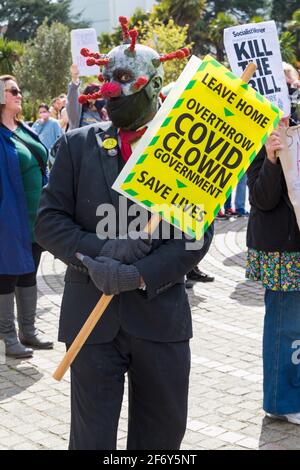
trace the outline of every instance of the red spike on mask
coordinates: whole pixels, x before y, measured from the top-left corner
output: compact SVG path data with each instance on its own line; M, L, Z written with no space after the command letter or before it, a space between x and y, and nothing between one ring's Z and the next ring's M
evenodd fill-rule
M178 59L180 60L186 57L190 54L189 49L185 47L186 48L183 48L168 54L166 54L160 57L160 62L163 62L171 60Z
M137 39L138 35L138 31L136 29L132 29L129 31L129 35L131 39L131 43L129 48L131 52L134 52Z
M105 57L105 56L100 54L97 52L93 53L87 48L82 48L80 52L82 56L86 57L87 58L86 63L88 66L98 65L99 66L107 65L109 62L109 58Z
M92 94L91 93L91 98L92 100L96 100L100 98L102 98L102 94L100 90L99 91Z
M94 52L90 52L90 57L92 57L96 59L100 59L101 57L101 56L98 52L92 53Z
M80 50L80 54L85 57L89 57L90 55L90 50L87 48L83 48Z
M129 23L127 17L121 16L120 15L119 20L122 29L123 41L126 42L129 38L129 31L128 26L129 28Z
M181 48L182 51L184 51L186 57L188 57L190 54L190 50L186 47Z
M83 105L84 104L87 102L87 95L80 95L78 98L78 102Z
M104 57L96 60L96 65L101 66L106 66L109 62L109 58L106 58Z
M91 57L89 57L88 59L87 57L86 63L88 66L92 66L96 64L96 59L95 59Z
M109 58L105 58L96 59L92 57L90 57L86 60L86 64L89 66L97 65L100 66L104 66L108 64L109 62Z
M88 103L91 100L96 100L100 98L102 98L102 94L100 89L99 91L91 94L83 94L78 97L78 102L83 105L84 104Z

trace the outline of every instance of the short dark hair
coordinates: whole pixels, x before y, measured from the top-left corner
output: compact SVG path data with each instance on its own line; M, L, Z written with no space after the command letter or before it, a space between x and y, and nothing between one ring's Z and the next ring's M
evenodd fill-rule
M83 94L87 95L88 94L92 94L98 92L101 86L100 84L95 83L91 83L84 88L83 93Z
M38 108L39 111L40 109L41 108L45 108L48 112L49 110L49 106L47 104L43 103L41 103Z

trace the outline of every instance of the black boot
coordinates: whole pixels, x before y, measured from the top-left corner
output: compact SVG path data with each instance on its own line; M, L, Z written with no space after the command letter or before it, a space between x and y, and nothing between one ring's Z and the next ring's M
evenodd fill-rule
M200 282L212 282L214 281L214 277L208 275L201 271L198 267L199 266L195 266L188 274L187 272L187 279L191 281Z
M19 332L19 338L22 344L31 346L37 349L53 349L53 342L45 339L38 331L35 327L35 321L37 302L37 285L29 287L16 287L16 296L18 316Z
M33 354L33 350L24 346L24 345L19 342L17 335L15 326L14 309L14 293L8 294L0 295L0 338L4 340L5 346L5 352L6 356L11 357L18 359L23 358L30 358Z

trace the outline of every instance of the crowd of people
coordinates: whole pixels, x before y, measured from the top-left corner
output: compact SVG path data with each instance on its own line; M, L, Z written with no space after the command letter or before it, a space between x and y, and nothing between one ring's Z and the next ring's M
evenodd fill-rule
M108 56L109 63L106 80L117 82L121 93L113 98L78 100L80 94L91 95L99 91L101 85L92 82L81 92L78 67L71 65L71 80L67 93L53 99L50 107L46 102L39 105L37 121L30 127L22 119L22 92L15 78L9 75L0 76L0 82L4 87L4 103L0 104L0 295L0 337L4 340L7 356L18 358L31 358L34 349L52 349L53 341L44 337L35 327L37 296L37 272L42 252L45 248L68 265L60 323L59 339L69 347L85 318L98 300L100 291L108 295L117 294L101 324L97 326L71 368L72 401L70 449L115 449L117 428L124 386L124 374L128 371L130 394L128 449L178 449L186 427L188 378L190 366L189 340L191 336L191 321L184 281L186 275L191 288L193 282L210 282L215 280L196 267L208 250L213 236L213 226L206 232L203 248L189 252L184 249L184 240L153 241L118 237L114 240L102 241L96 235L97 216L95 208L100 204L114 201L114 195L109 187L125 164L125 138L127 146L140 136L139 132L154 116L158 108L162 83L162 69L153 65L160 56L152 49L133 44L144 61L130 63L131 56L124 53L126 45L115 48ZM283 147L276 129L237 186L233 205L231 196L217 218L237 216L249 217L247 237L248 257L246 274L249 279L261 281L266 290L265 299L266 311L263 344L264 390L264 410L272 416L281 417L300 425L299 367L293 367L290 357L291 343L300 336L300 233L276 152ZM297 112L299 89L298 73L287 63L285 68L292 104L290 126L299 123ZM107 158L106 139L117 140L122 128L122 139L117 159ZM127 87L138 74L144 78L146 85L138 92ZM48 180L47 158L54 147L56 158ZM246 184L249 188L250 215L246 208ZM127 60L127 75L122 71ZM14 311L15 300L17 307L17 318Z
M17 358L27 358L32 356L33 348L48 349L53 348L53 342L43 338L34 326L37 303L37 292L36 275L41 257L42 249L36 242L33 231L43 185L47 182L48 162L51 150L67 130L109 119L104 109L105 101L100 99L100 105L92 100L84 106L78 104L79 88L78 69L74 64L71 68L72 80L69 87L68 95L63 94L53 99L50 107L45 103L41 103L38 108L38 119L33 123L27 123L22 120L22 92L14 76L6 75L0 76L0 82L4 89L5 103L0 104L0 134L1 158L0 165L2 172L0 187L2 196L7 194L7 198L1 199L1 220L6 220L1 233L0 274L0 337L4 340L7 356ZM91 89L99 91L99 84L92 84L84 89L83 93L91 93ZM15 300L17 308L18 334L16 329L14 309ZM21 174L17 173L20 164Z

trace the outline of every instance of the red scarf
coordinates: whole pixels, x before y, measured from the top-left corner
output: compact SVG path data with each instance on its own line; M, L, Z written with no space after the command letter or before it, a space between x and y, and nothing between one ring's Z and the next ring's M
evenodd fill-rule
M137 140L142 137L142 135L146 132L147 128L148 127L144 127L144 128L134 131L129 130L119 129L119 134L121 142L121 152L122 158L126 163L130 157L132 153L131 143L133 143Z

